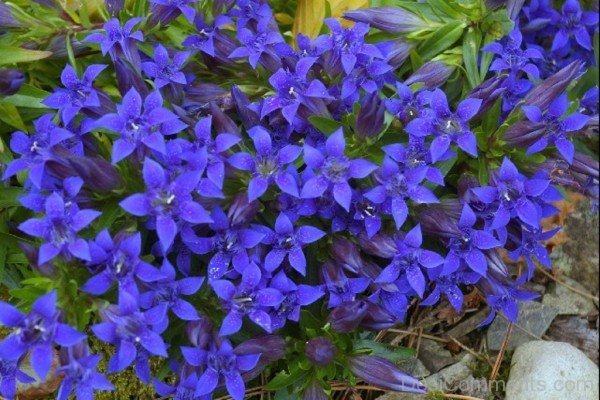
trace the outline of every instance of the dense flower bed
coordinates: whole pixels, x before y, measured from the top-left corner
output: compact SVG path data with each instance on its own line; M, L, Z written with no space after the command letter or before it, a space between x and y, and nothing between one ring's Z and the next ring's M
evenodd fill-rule
M373 341L371 332L401 324L414 309L446 301L460 313L466 291L476 287L492 310L484 325L500 313L515 322L518 302L537 297L521 287L533 276L536 262L550 269L550 259L544 243L560 229L543 230L541 220L558 212L552 205L567 187L598 199L598 13L584 10L577 0L556 4L543 0L496 2L438 0L425 2L373 2L374 8L347 11L343 19L327 18L319 36L290 35L288 2L252 0L156 0L128 2L109 0L93 19L84 12L70 14L51 1L30 4L32 16L16 4L0 4L0 54L18 63L29 61L61 65L60 83L31 69L0 71L3 112L19 110L22 116L5 114L3 122L24 128L10 135L11 154L3 150L3 200L2 259L9 302L0 302L0 323L10 330L0 344L0 396L15 398L17 381L25 383L63 374L57 398L91 399L95 390L112 390L110 375L132 366L140 380L154 387L158 395L182 399L209 399L226 392L235 400L244 398L247 385L261 375L267 389L308 399L328 398L331 381L366 382L382 389L423 393L426 387L394 366L393 354ZM7 50L28 27L37 14L69 34L55 37L46 49L29 45ZM96 371L101 355L91 354L87 341L92 336L115 347L105 374ZM525 260L525 269L513 271L505 260ZM160 360L160 369L150 369L149 359ZM30 363L35 377L23 370Z

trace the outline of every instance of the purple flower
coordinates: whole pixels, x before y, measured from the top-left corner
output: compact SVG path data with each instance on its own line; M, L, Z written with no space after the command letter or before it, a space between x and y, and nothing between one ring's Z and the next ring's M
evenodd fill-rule
M489 227L493 229L503 228L509 223L511 218L518 217L525 223L532 227L539 227L542 215L541 211L536 206L534 199L540 196L543 200L543 194L549 186L550 181L545 179L528 179L519 173L516 167L508 158L504 158L502 165L497 173L492 176L492 181L494 185L471 189L478 199L491 207L490 213L494 216Z
M479 326L483 326L491 324L495 318L496 314L499 312L503 313L510 322L514 323L518 323L518 316L519 312L517 302L520 301L531 301L540 295L517 288L523 283L523 279L513 283L503 284L492 279L488 278L479 282L478 286L481 285L486 295L486 299L491 309L490 313L484 321Z
M214 22L210 25L207 24L199 13L194 20L194 24L198 34L196 34L189 36L182 42L183 46L199 50L208 55L213 57L216 55L215 50L215 39L219 33L219 28L224 25L231 23L231 21L227 16L221 15L216 16Z
M385 154L395 161L401 166L403 171L422 168L425 169L425 179L435 184L443 186L445 185L444 177L439 169L432 166L431 155L425 140L418 138L411 137L407 145L395 143L381 147ZM448 153L441 158L444 160L452 155Z
M315 287L303 284L297 285L292 280L287 277L283 271L280 271L271 279L269 288L279 291L283 296L283 300L278 304L272 307L269 313L271 321L271 326L272 330L277 330L283 328L287 320L298 322L300 318L300 311L301 307L310 305L323 296L324 294L320 287Z
M486 250L501 246L501 243L497 240L488 232L484 230L477 230L473 228L477 219L473 211L466 203L463 207L460 219L457 224L460 234L450 238L447 246L448 252L443 270L444 275L452 273L460 269L463 262L470 268L482 276L486 276L487 267L488 263L482 250Z
M84 108L93 108L101 106L98 93L93 86L93 81L108 65L95 64L87 67L80 80L76 72L69 64L64 68L61 75L61 81L64 87L58 89L42 102L49 107L59 109L62 121L65 125L70 123L80 110Z
M0 359L10 362L17 360L30 351L31 366L40 379L44 381L51 367L53 355L54 342L61 346L71 346L83 340L86 336L68 325L59 322L61 313L56 306L56 291L52 291L39 297L33 304L31 310L28 314L24 314L8 303L0 302L0 324L13 329L0 344Z
M130 19L122 26L117 18L113 18L106 22L104 26L105 34L99 33L93 33L86 37L85 42L97 43L100 44L100 48L103 55L110 54L111 59L114 61L124 57L127 60L135 67L139 69L140 63L140 57L136 42L143 42L143 35L141 31L136 31L132 32L133 27L144 19L139 17Z
M142 171L147 192L133 194L119 203L121 207L134 216L152 216L163 253L167 251L173 243L179 229L177 225L185 222L193 224L208 223L213 222L209 214L200 204L195 201L192 195L200 180L200 173L196 171L185 172L176 177L171 177L160 164L146 157Z
M57 400L67 400L73 391L77 400L93 400L95 390L105 390L110 391L114 390L114 386L108 381L104 375L96 371L101 355L89 354L89 349L87 344L80 343L74 346L66 348L62 348L60 354L61 365L57 370L58 373L65 374L57 394Z
M524 50L521 49L522 43L522 35L519 29L515 28L503 41L492 43L482 48L482 50L495 54L498 56L491 65L489 69L498 73L505 71L515 75L521 71L525 72L533 78L539 79L539 69L529 60L543 59L543 55L537 49L531 48Z
M420 304L424 306L432 306L439 302L442 294L444 294L453 308L458 312L462 311L464 297L459 285L469 285L474 284L482 277L478 274L473 272L461 271L457 271L447 275L438 276L434 281L434 286L431 292Z
M509 252L510 258L516 262L522 256L526 261L528 268L528 278L532 277L535 269L535 265L533 259L534 256L539 263L547 268L551 268L551 260L545 245L544 243L553 237L561 228L557 228L544 232L541 228L529 230L523 227L521 231L521 236L520 240L516 239L518 246L517 248Z
M249 201L254 201L263 195L267 190L270 184L274 183L284 192L296 197L298 197L298 189L296 180L290 172L285 169L287 165L292 164L298 157L303 149L294 145L287 145L280 149L273 148L271 136L267 130L260 126L253 127L248 132L252 139L257 153L254 157L247 153L243 152L232 155L228 160L231 165L238 169L252 172L252 177L249 182L248 189L248 197Z
M396 81L396 91L399 99L387 99L385 102L387 110L399 119L405 125L415 118L422 116L424 110L429 100L427 94L430 92L420 92L415 95L407 85Z
M160 271L153 271L151 277L142 276L147 290L140 297L140 306L146 309L154 307L163 304L175 314L180 319L186 321L198 320L199 316L193 305L180 297L183 295L190 296L195 294L200 288L204 281L204 277L187 277L176 281L176 271L167 259L164 259ZM166 329L168 321L165 317L165 324L164 328Z
M568 101L566 93L553 100L545 114L539 107L532 105L525 105L522 108L529 121L535 123L535 129L540 132L539 139L529 146L527 150L527 154L533 154L542 151L550 144L554 144L559 152L567 162L572 163L575 150L573 144L567 137L569 132L574 132L584 128L590 117L579 113L574 113L564 119L560 119L567 110L568 106Z
M20 370L18 360L6 360L0 357L0 395L9 400L15 398L17 390L17 382L28 384L35 382L35 379L26 374Z
M163 26L172 21L180 15L183 14L188 21L193 22L196 14L196 13L193 7L188 4L197 2L199 0L148 0L151 3L150 10L151 15L149 19L149 24L152 26L160 22Z
M96 126L108 129L121 135L113 144L112 155L112 162L117 163L137 150L138 159L143 158L143 151L144 147L162 154L166 153L164 135L170 135L179 132L185 128L186 124L180 121L174 113L167 109L162 107L163 101L161 94L157 91L152 92L144 99L142 112L142 100L140 95L133 87L124 95L122 104L117 105L117 113L108 114L103 116L96 122Z
M262 228L266 234L262 241L262 243L272 246L271 250L265 255L264 266L265 270L270 272L276 270L287 256L290 266L304 276L306 272L306 260L302 248L306 245L314 242L325 236L325 232L309 225L305 225L295 228L289 217L282 211L275 221L275 230L273 231L265 227Z
M373 7L365 9L347 11L343 14L343 18L353 21L367 24L372 27L386 32L395 34L408 33L421 30L428 27L426 23L414 14L399 7Z
M9 96L14 94L18 92L22 85L25 80L25 75L21 71L13 69L0 69L0 96Z
M93 325L91 328L98 339L116 346L115 354L110 359L108 363L108 373L114 373L122 371L135 361L135 369L139 378L146 383L150 380L148 364L149 355L167 357L166 345L160 335L150 327L159 325L166 316L166 306L162 304L144 312L139 310L135 298L126 294L122 296L127 298L118 309L112 306L102 312L104 322Z
M76 205L66 203L60 194L54 192L45 200L45 209L46 215L40 219L32 218L19 225L20 230L32 236L44 239L44 243L40 246L38 260L40 265L60 255L68 258L73 256L90 262L91 258L88 243L83 239L78 237L77 233L86 227L102 213L89 209L80 210Z
M182 347L182 352L187 362L194 366L205 366L205 370L198 379L195 393L195 397L209 395L215 390L222 380L228 392L234 400L243 400L245 393L245 385L242 377L242 373L253 369L261 357L261 353L240 355L236 354L231 344L228 340L223 340L218 344L212 344L210 350L204 350L196 348Z
M283 39L280 33L268 30L255 33L245 28L238 30L238 37L243 46L237 48L227 57L232 58L243 58L248 57L248 62L255 70L260 60L269 70L277 69L280 65L279 58L274 52L273 45L277 43L282 43Z
M139 232L131 235L120 233L113 239L106 229L99 233L96 239L89 243L91 259L87 267L95 274L80 289L95 296L105 294L114 282L118 285L119 294L124 292L136 298L140 295L135 279L138 274L145 273L146 277L152 269L151 265L145 262L140 258L141 246L141 236Z
M329 295L328 308L332 308L340 306L343 303L355 302L357 295L362 294L368 287L371 282L371 279L367 277L348 278L340 266L331 261L327 261L322 268L322 275L325 287Z
M440 266L444 263L444 258L432 251L421 248L422 242L422 235L420 225L417 225L407 233L403 239L396 239L395 244L397 248L391 262L381 273L374 282L379 283L393 283L402 276L406 278L412 289L422 298L425 290L427 281L426 277L423 273L423 267L427 270Z
M73 133L54 124L52 114L46 114L33 122L34 127L34 131L30 136L21 131L17 131L12 134L10 142L10 149L21 156L9 163L1 179L5 180L25 169L29 169L29 180L39 189L44 188L44 179L46 164L47 161L53 158L52 147L63 142L69 138L73 137Z
M426 203L436 203L439 201L432 192L421 184L425 178L428 168L419 167L407 170L402 172L397 164L390 157L385 157L382 165L375 176L378 183L374 188L367 192L364 196L376 204L381 204L383 212L393 217L397 228L400 229L405 222L408 215L408 207L406 202L409 198L419 204Z
M350 370L358 377L369 384L385 390L391 390L399 392L422 393L426 393L426 388L420 381L413 377L400 371L394 363L384 358L378 356L360 355L348 357Z
M142 69L147 77L154 79L155 87L159 89L171 83L175 84L186 85L187 81L185 75L181 70L183 66L190 54L190 52L175 52L172 63L170 60L168 52L162 44L157 44L155 48L154 57L154 61L142 62Z
M552 23L559 27L558 31L554 37L552 44L552 51L559 51L568 52L569 47L570 38L574 36L576 43L583 48L592 52L592 42L588 28L597 29L598 21L598 13L593 11L582 11L580 4L577 0L567 0L562 7L562 14L556 13L552 16Z
M474 157L477 157L477 147L476 138L469 128L468 122L472 117L476 115L482 103L481 99L469 98L458 104L456 113L452 113L449 108L445 93L439 89L435 89L430 96L430 100L431 112L424 117L420 117L413 120L406 126L406 131L413 136L422 137L432 134L435 136L431 144L431 155L433 163L437 161L444 155L449 148L451 143L457 143L460 148Z
M312 364L322 368L326 367L336 358L337 349L333 342L325 336L318 336L307 341L305 345L305 353L307 358Z
M241 281L237 287L230 280L212 280L210 283L216 295L221 299L227 314L222 323L219 335L224 336L230 335L236 333L241 329L243 318L245 315L253 322L268 332L272 332L271 320L267 311L272 307L279 305L283 300L283 295L275 289L266 288L263 278L261 270L256 264L250 263L242 273Z
M314 175L305 182L301 193L301 197L310 199L320 197L331 187L335 201L347 211L349 211L352 195L352 191L347 179L351 178L358 179L364 179L377 168L375 164L363 159L357 159L351 160L345 154L346 141L345 140L343 131L341 128L330 135L325 144L325 154L311 146L307 144L304 145L304 160L307 166Z

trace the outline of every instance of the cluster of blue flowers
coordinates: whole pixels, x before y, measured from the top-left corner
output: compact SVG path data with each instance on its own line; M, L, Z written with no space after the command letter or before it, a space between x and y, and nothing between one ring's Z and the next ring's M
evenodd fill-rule
M414 304L433 305L445 298L458 313L462 310L464 288L476 286L492 309L487 324L500 312L515 322L518 302L536 297L520 287L533 276L536 261L550 268L550 258L543 244L558 230L544 231L540 221L557 213L552 203L563 198L555 185L571 186L598 199L598 162L575 148L573 139L598 121L598 87L592 87L574 110L564 90L593 63L591 35L598 31L598 13L583 11L576 0L568 0L559 12L547 1L533 0L512 15L517 24L508 36L482 49L495 55L488 79L458 103L440 88L454 69L438 61L428 62L402 83L395 74L409 54L410 44L366 41L371 26L395 34L397 26L388 21L395 11L372 9L349 12L354 25L344 28L336 18L325 21L330 33L311 39L299 34L296 49L287 44L266 1L250 0L215 2L218 16L210 19L194 8L194 0L151 0L150 17L108 21L84 40L112 63L89 65L81 76L68 64L61 75L61 85L43 103L56 111L36 119L32 133L14 132L9 147L19 156L4 169L4 181L28 171L22 205L38 215L20 224L17 229L39 240L39 246L25 249L33 269L50 277L69 269L86 270L81 292L114 303L101 308L89 332L115 348L106 372L113 374L133 365L141 381L154 384L160 396L174 395L175 399L206 399L224 389L236 400L244 398L246 382L259 375L266 366L285 356L285 336L277 332L298 321L309 305L324 304L332 330L341 334L364 329L385 329L402 322ZM33 380L19 369L28 353L36 376L43 381L50 371L55 347L61 348L58 372L64 375L58 398L92 399L94 390L113 389L106 377L96 371L100 356L90 354L85 335L66 324L65 314L57 305L56 291L40 297L27 315L0 301L0 323L12 330L0 344L0 395L14 399L16 382ZM468 166L491 159L475 125L497 102L501 109L496 126L508 125L499 141L528 155L544 152L546 159L518 170L516 161L502 156L485 183L468 173ZM349 356L348 367L356 376L385 389L424 392L425 387L379 357ZM218 102L227 92L194 76L202 68L269 76L267 94L251 100L237 85L230 88L226 107ZM157 42L152 51L142 31L166 25L181 15L195 26L195 33L182 40L180 52ZM153 377L148 357L169 357L177 380L171 386ZM117 214L124 223L95 230L103 216L101 198L118 198ZM330 342L307 347L307 355L315 365L328 364L336 353ZM114 72L121 100L95 86L95 80ZM528 268L515 277L502 256L525 260ZM164 333L185 326L186 343L168 342ZM455 165L462 165L456 189L447 183L447 172ZM402 10L403 21L414 28L424 21ZM262 332L244 341L238 341L243 325L248 332ZM316 398L324 389L312 384L305 390ZM117 16L120 2L109 2L109 10Z

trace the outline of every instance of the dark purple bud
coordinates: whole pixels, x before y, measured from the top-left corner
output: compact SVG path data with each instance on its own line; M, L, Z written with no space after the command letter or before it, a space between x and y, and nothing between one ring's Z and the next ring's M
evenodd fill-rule
M499 8L504 5L505 5L506 1L507 0L485 0L485 6L490 10L495 10Z
M579 152L576 152L574 156L573 162L571 166L571 170L578 173L597 179L599 178L599 172L600 166L599 161L589 156Z
M97 157L85 157L73 156L68 158L69 163L72 167L82 179L87 186L92 190L96 192L109 192L117 189L122 186L123 182L120 175L114 166L104 159Z
M143 79L137 71L131 68L129 63L120 59L116 59L114 62L115 72L119 90L122 95L125 95L131 88L135 88L142 98L145 98L149 91Z
M188 85L185 90L186 92L186 102L184 105L196 103L206 103L206 109L211 101L215 101L220 98L227 95L227 91L217 84L206 82L195 81Z
M538 106L541 110L546 110L553 101L558 97L563 94L567 87L582 74L583 63L578 60L571 63L557 72L553 75L547 78L528 93L524 100L527 105L533 105Z
M526 120L522 120L517 122L509 127L503 134L503 138L510 147L528 147L544 136L546 129L544 124L537 123Z
M42 264L38 264L39 256L39 248L24 242L19 242L19 246L23 252L27 259L31 268L42 275L46 277L56 277L57 273L56 269L53 263L49 262Z
M370 238L365 235L361 235L359 238L359 244L362 249L366 252L375 256L383 258L392 258L397 252L397 247L393 238L386 234L382 233L379 233Z
M478 112L474 118L483 114L493 106L496 101L500 96L506 89L503 85L503 79L497 76L493 77L483 82L478 86L472 90L468 97L473 98L482 99L483 101L480 108Z
M0 2L0 28L17 28L24 27L24 25L16 19L13 15L9 6L3 2Z
M365 95L361 102L361 107L356 116L355 121L354 131L357 136L363 139L368 138L374 138L383 130L385 111L385 106L383 102L379 97L377 91Z
M210 102L210 111L212 115L212 123L213 127L217 133L226 133L235 135L241 137L241 133L237 125L215 102ZM230 96L228 100L231 100Z
M542 170L551 182L556 185L572 187L580 190L580 184L570 171L571 166L565 161L566 160L550 158L540 164L530 165L525 166L527 172L528 172L532 175Z
M200 314L199 319L194 321L188 322L185 328L185 332L188 339L193 346L202 349L206 349L213 342L214 338L213 327L209 319L205 315Z
M8 69L0 69L0 96L9 96L14 94L18 92L21 86L25 80L25 76L22 72L18 70Z
M329 398L325 392L321 384L317 380L313 380L304 390L302 397L303 400L328 400Z
M365 316L361 322L359 327L370 330L378 331L391 328L398 323L398 319L393 315L388 312L378 305L368 302L367 302L368 310Z
M395 34L408 33L423 29L428 27L427 23L414 14L399 7L374 7L376 8L362 9L348 11L343 14L343 18L356 22L362 22L367 24L382 31Z
M487 266L487 274L495 279L499 281L506 280L510 275L507 267L496 249L493 249L485 251L485 255L488 263Z
M115 16L117 14L122 10L124 6L125 0L106 0L105 3L108 11L111 16Z
M514 21L516 21L521 10L524 4L525 0L507 0L506 3L508 14L510 19Z
M213 15L217 15L226 14L235 4L235 0L216 0L214 1L213 2Z
M400 67L406 60L409 57L411 49L414 47L403 38L397 38L389 41L389 47L386 53L388 58L387 60L388 64L396 68Z
M340 238L335 240L332 246L332 257L348 271L357 274L362 270L364 263L355 243L354 243L349 240Z
M421 225L421 228L424 234L444 238L448 238L455 237L461 233L456 224L458 218L451 218L443 207L436 205L430 205L418 214L418 219ZM459 208L461 204L457 201Z
M356 301L352 302L347 302L333 309L328 317L328 321L331 325L332 329L337 332L344 333L352 332L358 327L368 311L368 304L364 301Z
M392 362L384 358L377 356L361 355L357 356L348 357L350 370L358 377L369 384L385 390L390 390L400 392L418 393L421 394L426 393L426 387L417 379L403 372Z
M240 117L242 123L247 130L259 124L260 120L259 115L248 107L250 105L250 101L246 95L246 94L241 91L237 85L233 85L231 88L231 92L232 96L237 112Z
M449 65L438 61L429 61L424 64L404 82L407 86L418 82L422 82L425 89L434 89L439 87L444 84L454 71L455 67Z
M328 260L321 266L321 274L322 282L337 282L341 281L346 277L342 268L342 267L330 260Z
M228 217L232 226L239 225L244 225L253 220L258 212L259 208L259 202L248 202L248 196L244 193L236 196L233 200L230 206L228 213Z
M244 381L248 381L259 375L264 369L268 365L284 357L286 353L286 343L284 339L279 336L273 335L264 335L246 341L237 346L234 350L235 355L261 354L260 358L256 366L252 369L242 374Z
M305 354L308 360L314 365L320 367L326 367L335 359L337 352L337 348L331 340L322 336L321 336L310 339L305 345Z

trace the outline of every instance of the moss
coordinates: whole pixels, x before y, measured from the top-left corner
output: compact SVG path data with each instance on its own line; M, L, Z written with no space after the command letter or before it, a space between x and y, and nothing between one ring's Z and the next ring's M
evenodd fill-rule
M115 387L115 390L111 392L105 391L96 392L95 399L100 400L112 400L117 399L124 400L128 399L143 400L156 398L156 395L153 386L145 384L138 379L132 366L119 373L107 375L109 379ZM95 338L90 339L90 347L92 352L102 354L103 357L98 368L101 373L106 373L107 364L108 360L114 352L115 348L112 346L99 341ZM160 362L156 359L150 359L150 366L153 374L160 368Z

